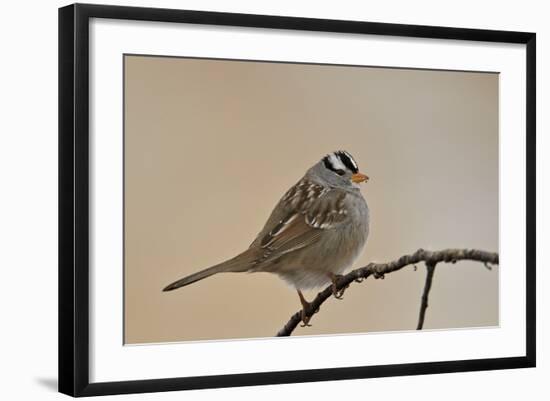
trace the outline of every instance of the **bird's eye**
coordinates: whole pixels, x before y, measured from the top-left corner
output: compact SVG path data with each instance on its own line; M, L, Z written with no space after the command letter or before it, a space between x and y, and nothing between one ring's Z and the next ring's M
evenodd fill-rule
M345 171L341 169L338 169L334 171L339 175L342 176L345 174Z

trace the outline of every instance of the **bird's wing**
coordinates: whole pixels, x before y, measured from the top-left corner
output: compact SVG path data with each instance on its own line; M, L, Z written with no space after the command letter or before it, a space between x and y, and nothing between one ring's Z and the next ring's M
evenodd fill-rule
M257 249L260 256L257 261L258 264L273 260L285 254L301 249L314 243L326 232L346 223L349 218L345 200L346 192L341 190L324 187L306 180L302 180L285 194L274 210L267 224L251 246Z

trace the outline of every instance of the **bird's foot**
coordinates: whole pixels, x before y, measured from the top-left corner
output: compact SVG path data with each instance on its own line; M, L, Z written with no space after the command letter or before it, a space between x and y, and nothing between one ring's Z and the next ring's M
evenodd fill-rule
M331 273L330 274L330 278L332 282L332 292L333 296L337 299L342 300L343 298L344 293L348 286L343 287L342 289L338 290L338 281L344 276Z
M307 313L305 309L302 309L301 314L302 324L300 324L300 327L310 327L312 326L309 322L311 318L312 317L309 317L305 314Z
M304 297L301 291L297 290L300 300L302 306L301 315L302 325L301 323L300 327L311 327L311 323L310 325L309 322L312 316L308 316L308 313L311 309L311 303L308 302ZM317 310L312 313L316 313L319 311Z

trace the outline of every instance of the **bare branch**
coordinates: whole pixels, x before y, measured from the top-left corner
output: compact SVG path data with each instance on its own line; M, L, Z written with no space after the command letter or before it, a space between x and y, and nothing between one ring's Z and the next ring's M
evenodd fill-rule
M419 318L416 330L422 330L424 321L426 310L428 306L428 300L429 294L431 287L436 265L435 263L426 263L427 272L425 284L421 301L421 305L419 314Z
M376 278L383 278L385 274L391 273L401 269L409 265L414 265L420 262L425 262L427 266L431 265L435 266L438 263L455 263L460 260L466 260L477 261L484 264L499 265L499 254L473 249L448 249L434 252L420 249L412 254L403 256L396 260L388 263L371 263L364 267L356 269L338 279L336 291L342 290L346 288L356 281L361 281L372 275ZM306 317L312 317L320 308L323 303L332 296L333 292L332 284L317 295L306 312ZM290 317L289 321L284 326L277 334L277 336L289 336L301 321L302 317L300 310ZM427 293L426 295L426 306L427 304Z

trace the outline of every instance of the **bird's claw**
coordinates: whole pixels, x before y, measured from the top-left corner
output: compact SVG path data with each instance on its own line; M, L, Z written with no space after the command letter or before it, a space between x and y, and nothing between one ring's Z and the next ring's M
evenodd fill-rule
M313 325L309 324L310 317L305 316L305 314L303 310L302 312L302 325L301 323L300 327L310 327Z
M344 289L338 290L333 289L333 295L336 299L341 300L343 300L343 296L346 288L342 288Z
M337 275L333 274L329 277L331 277L332 285L332 294L336 299L340 300L344 299L343 298L344 293L348 286L346 286L339 290L337 289L338 285L338 281L344 276L340 275Z
M308 311L312 310L311 309L311 305L309 302L307 305L303 305L303 307L301 313L301 317L302 323L299 327L309 327L313 326L309 323L311 316L307 316ZM312 314L312 315L317 313L318 311L319 313L319 308L317 308Z
M298 289L298 294L302 305L301 316L302 323L299 327L311 327L311 323L310 325L309 322L311 318L311 316L307 316L308 311L312 310L311 309L311 303L308 302L304 297L302 293ZM318 313L319 309L320 308L317 308L312 314Z

